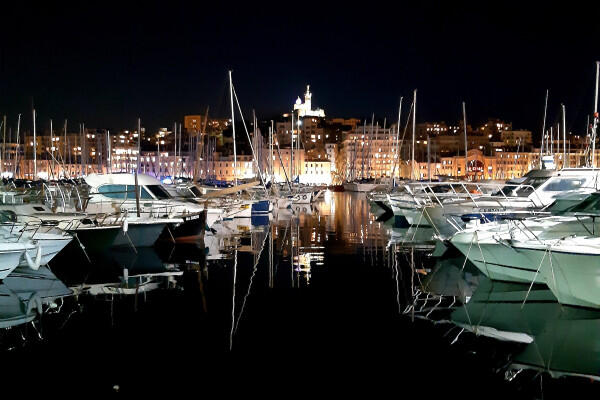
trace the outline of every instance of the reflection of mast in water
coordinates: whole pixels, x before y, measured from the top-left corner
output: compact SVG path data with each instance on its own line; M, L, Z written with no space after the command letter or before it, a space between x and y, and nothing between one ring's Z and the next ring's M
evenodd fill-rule
M249 281L248 289L243 299L242 305L240 311L237 321L235 324L235 328L234 333L237 332L238 326L243 314L245 307L246 302L251 290L253 284L253 280L257 271L258 264L267 239L269 230L267 230L267 235L265 235L262 241L260 249L256 252L254 252L254 261L252 274L250 278L250 283ZM260 231L259 233L265 233Z
M229 341L229 350L232 350L235 319L235 290L236 286L237 268L237 247L234 251L234 261L233 274L232 303L231 326Z
M273 262L273 230L275 229L274 225L276 224L271 224L270 227L269 249L269 261L268 282L268 286L269 288L273 288L274 267Z

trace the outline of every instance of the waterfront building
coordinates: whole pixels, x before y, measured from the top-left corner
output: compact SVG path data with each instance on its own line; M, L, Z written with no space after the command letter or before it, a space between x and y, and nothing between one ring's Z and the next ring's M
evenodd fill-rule
M394 161L398 158L396 152L396 131L394 126L385 129L378 124L374 126L369 126L357 127L342 143L342 152L341 156L345 159L345 167L346 175L345 179L350 180L366 178L372 178L389 177L394 169ZM395 175L399 175L398 168Z

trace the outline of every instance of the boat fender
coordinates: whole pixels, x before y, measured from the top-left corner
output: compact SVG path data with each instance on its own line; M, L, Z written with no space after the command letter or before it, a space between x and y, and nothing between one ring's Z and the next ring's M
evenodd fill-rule
M36 256L34 261L26 250L25 255L25 256L28 266L33 270L38 270L40 266L41 261L42 251L41 246L38 246L36 252Z
M125 219L123 222L122 229L124 233L127 233L128 231L128 220Z

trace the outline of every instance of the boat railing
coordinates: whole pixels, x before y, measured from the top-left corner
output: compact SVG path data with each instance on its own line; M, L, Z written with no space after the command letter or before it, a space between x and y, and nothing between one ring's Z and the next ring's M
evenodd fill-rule
M4 222L0 223L0 225L4 227L9 228L8 230L10 234L16 236L17 241L20 241L26 232L32 232L31 237L33 240L35 235L42 225L42 223L37 221L33 222L24 222L12 221L10 222Z
M444 205L443 200L450 198L456 200L470 200L475 207L479 207L478 202L484 201L495 201L500 207L505 208L502 200L506 202L513 200L518 200L522 201L525 199L531 203L533 207L541 207L545 205L532 185L520 184L510 184L504 183L500 184L468 182L413 182L404 184L408 191L418 204L424 202L417 199L422 198L431 203L436 203L443 207ZM530 190L534 197L529 196L525 197L504 193L508 188L511 193L521 190ZM437 192L433 189L443 187L449 188L449 191L441 193ZM494 191L502 196L491 195Z

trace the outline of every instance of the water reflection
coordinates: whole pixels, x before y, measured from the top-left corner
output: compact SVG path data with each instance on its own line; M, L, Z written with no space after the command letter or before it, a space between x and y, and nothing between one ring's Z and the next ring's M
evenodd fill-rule
M135 358L152 370L193 359L204 373L227 370L230 366L213 367L223 360L236 360L246 366L250 360L269 359L283 371L304 360L303 368L320 369L324 356L334 367L345 372L352 382L368 374L365 384L374 382L378 374L391 374L389 381L418 379L455 381L489 366L489 374L480 378L482 386L500 387L491 375L530 387L540 388L537 372L546 370L551 376L576 375L598 379L600 368L599 312L561 307L546 288L492 283L455 251L437 248L431 228L399 227L386 211L369 202L364 194L327 192L323 199L313 204L278 210L271 216L223 221L199 243L138 249L124 248L86 260L77 247L57 257L54 263L37 271L19 269L0 285L0 328L0 343L0 351L10 350L16 360L32 361L48 352L66 359L75 359L85 353L98 362L93 380L112 386L133 371L106 359L117 360L136 349ZM433 364L448 364L451 368L429 371L426 378L421 372ZM414 374L400 377L401 362L410 366ZM377 369L379 358L398 364L397 369L386 366ZM43 343L42 350L26 351L31 345ZM453 392L450 384L442 389Z
M553 378L568 376L583 377L600 381L600 311L560 305L546 285L526 285L492 281L478 272L477 268L462 257L431 258L422 253L421 258L431 265L424 277L414 274L419 283L411 289L412 299L403 312L420 319L447 326L444 336L450 345L465 347L464 351L485 352L495 348L489 358L498 360L495 371L503 375L506 381L530 388L540 388L542 396L544 388L541 372L549 374ZM493 342L481 342L482 338L491 339ZM531 371L534 375L522 374L526 371ZM481 345L488 346L486 350L481 349Z

